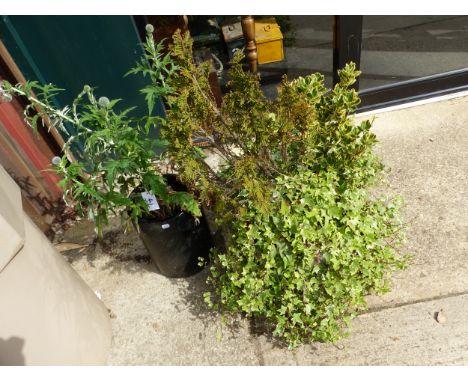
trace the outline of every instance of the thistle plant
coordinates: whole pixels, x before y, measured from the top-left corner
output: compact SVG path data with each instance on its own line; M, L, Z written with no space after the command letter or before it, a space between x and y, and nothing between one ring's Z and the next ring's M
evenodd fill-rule
M24 111L26 122L35 130L43 122L51 128L57 128L67 137L66 125L71 126L75 132L66 139L62 158L53 160L53 168L62 178L59 184L64 191L64 200L81 214L87 216L95 223L97 233L102 236L102 229L108 222L109 216L118 215L126 228L138 227L138 219L144 215L151 215L164 219L179 210L185 210L198 217L201 213L198 205L189 193L173 191L167 184L161 170L162 157L157 157L155 152L163 150L164 144L161 140L150 138L150 127L160 124L161 118L150 114L140 117L131 117L130 113L134 108L118 111L116 107L121 100L109 100L105 95L96 100L95 89L86 85L69 106L57 110L53 103L53 98L62 90L50 84L42 85L34 81L13 85L3 80L0 94L5 102L15 96L26 97L28 104ZM158 199L161 209L151 212L139 193L144 191L151 193ZM83 151L80 159L70 161L71 146L76 142L83 142ZM149 101L155 101L152 94L147 92ZM163 93L164 84L159 84L159 87Z

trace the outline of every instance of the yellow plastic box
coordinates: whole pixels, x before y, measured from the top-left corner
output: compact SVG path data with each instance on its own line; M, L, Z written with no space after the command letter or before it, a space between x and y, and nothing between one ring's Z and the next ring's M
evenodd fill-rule
M255 39L257 47L258 59L258 64L263 64L281 61L284 59L283 36L278 24L276 22L275 18L266 18L259 20L255 20Z

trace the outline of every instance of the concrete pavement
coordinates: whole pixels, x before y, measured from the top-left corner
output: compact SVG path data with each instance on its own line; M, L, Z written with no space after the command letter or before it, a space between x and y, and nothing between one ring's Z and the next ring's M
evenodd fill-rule
M169 280L155 273L142 244L134 233L125 236L118 230L109 230L102 243L64 253L77 271L94 290L98 290L110 311L113 328L113 344L109 360L109 365L468 365L468 98L464 97L410 108L377 114L373 127L380 141L377 150L388 167L389 192L402 194L406 200L405 217L409 225L406 250L414 255L411 267L394 275L392 292L380 298L369 297L370 311L353 320L350 336L336 344L311 344L289 351L255 330L247 321L240 319L231 327L221 325L219 316L205 307L202 297L206 272L181 280ZM82 222L66 232L63 239L67 242L92 243L92 228L90 224ZM446 323L437 323L434 313L444 309L447 319Z

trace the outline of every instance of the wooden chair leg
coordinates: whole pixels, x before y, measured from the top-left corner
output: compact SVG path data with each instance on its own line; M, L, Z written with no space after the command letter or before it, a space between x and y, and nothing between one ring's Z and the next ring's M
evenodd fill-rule
M253 16L241 16L241 23L244 37L246 42L247 58L249 65L250 72L257 75L257 65L258 65L257 61L258 57L256 44L255 41L255 22Z

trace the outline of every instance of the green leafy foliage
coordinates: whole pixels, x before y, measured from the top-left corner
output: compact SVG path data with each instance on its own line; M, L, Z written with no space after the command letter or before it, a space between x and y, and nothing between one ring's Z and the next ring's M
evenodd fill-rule
M155 141L149 138L149 125L145 119L137 120L128 117L129 109L117 113L114 109L119 100L113 100L105 107L100 106L90 92L86 100L76 99L73 107L77 130L72 139L80 139L85 143L83 159L69 164L67 160L55 169L63 176L62 185L63 189L72 193L70 199L76 203L78 210L82 212L86 209L89 217L94 220L99 234L108 220L108 213L121 214L125 221L136 223L141 216L148 214L147 206L139 195L139 191L147 191L152 193L167 207L176 206L189 211L197 215L201 214L194 200L188 195L170 190L154 159ZM74 170L79 166L79 171Z
M170 83L173 76L178 68L176 67L171 59L169 54L162 53L164 41L163 39L159 44L155 44L153 37L151 33L147 33L146 41L144 45L145 49L144 54L138 62L136 66L127 72L126 76L130 74L140 74L151 79L151 83L140 90L145 96L148 107L148 112L151 116L156 100L160 97L165 97L172 93L172 89Z
M370 189L380 178L384 166L371 150L376 142L369 120L356 124L351 116L360 102L357 92L350 88L359 74L352 62L340 70L340 82L332 89L326 89L323 75L316 73L290 81L284 77L275 100L265 99L257 78L242 68L243 54L237 51L231 64L229 89L220 108L216 104L208 83L209 67L207 63L197 66L193 63L191 38L176 32L171 52L175 74L171 79L171 93L166 95L167 119L161 124L161 133L168 143L168 154L184 182L190 185L201 201L214 210L225 234L226 250L212 252L211 274L208 280L214 290L214 295L206 294L205 299L214 308L264 319L268 322L274 335L281 337L292 347L309 340L335 341L343 335L351 318L366 306L365 296L370 293L385 293L389 287L389 279L394 269L405 267L406 257L399 254L398 247L402 239L403 226L398 217L398 201L372 196ZM216 169L206 164L205 156L193 141L193 137L201 137L210 142L213 150L223 161Z
M148 33L145 54L130 73L140 73L151 76L151 84L141 90L146 94L149 112L147 116L140 118L128 116L133 107L119 112L116 107L120 100L112 100L102 97L97 100L91 87L86 85L70 106L58 111L52 103L52 98L61 90L52 85L41 85L36 82L13 85L5 81L2 82L1 93L26 97L29 102L25 110L25 117L32 129L37 129L38 123L44 121L51 127L62 129L65 133L64 122L73 126L75 133L68 138L64 147L64 155L54 169L62 178L59 184L63 188L65 200L72 205L83 215L94 221L99 236L111 215L120 215L125 226L137 225L138 218L150 214L163 219L181 208L199 217L201 212L197 203L191 194L173 191L167 183L161 171L163 158L155 158L155 148L163 146L165 142L150 138L149 131L151 126L161 124L162 118L150 115L157 97L167 95L172 91L167 82L177 67L170 65L169 58L161 53L162 45L156 45ZM142 190L153 193L161 206L161 210L150 213L146 204L139 194ZM72 157L70 147L76 140L85 143L81 159L69 160Z
M342 188L339 174L333 171L318 174L305 169L291 176L278 176L272 201L273 206L267 214L261 212L251 200L246 200L246 210L233 225L233 230L226 253L214 252L209 281L215 288L215 296L205 295L212 306L236 313L241 312L251 317L261 317L266 319L275 335L284 338L292 347L309 340L336 341L346 332L346 325L355 314L366 307L365 296L371 293L381 294L388 291L389 279L393 270L405 267L404 259L395 255L394 248L398 246L402 238L402 225L398 218L398 201L368 198L364 189L357 187Z

